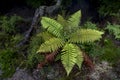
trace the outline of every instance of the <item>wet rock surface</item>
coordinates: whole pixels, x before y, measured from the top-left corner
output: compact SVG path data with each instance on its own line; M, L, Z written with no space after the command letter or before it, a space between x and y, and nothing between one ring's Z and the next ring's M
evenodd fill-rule
M120 80L119 76L113 71L115 69L111 66L110 65L108 62L104 61L100 63L95 65L95 70L91 72L89 76L90 80Z

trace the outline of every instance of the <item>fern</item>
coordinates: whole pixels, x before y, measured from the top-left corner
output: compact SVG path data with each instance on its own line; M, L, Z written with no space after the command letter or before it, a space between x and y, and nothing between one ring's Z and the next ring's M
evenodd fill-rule
M116 39L120 39L120 25L113 24L112 26L110 23L108 24L106 29L108 29L110 33L114 34L115 38Z
M94 29L97 30L98 29L97 25L93 23L88 21L88 22L85 23L83 27L84 28L90 29Z
M79 43L92 42L96 40L99 40L100 39L102 34L104 33L96 30L88 29L80 29L75 32L76 33L71 34L69 41L70 42Z
M78 11L72 15L71 16L68 20L68 22L69 26L74 27L78 27L80 22L81 15L81 11Z
M63 28L63 26L57 22L57 21L46 17L42 17L41 23L43 27L43 28L47 29L47 31L54 35L58 37L61 37L61 32Z
M42 44L41 45L38 51L36 52L38 53L41 52L39 53L44 52L52 52L58 49L64 45L64 41L58 38L52 38Z
M63 48L62 52L62 56L61 57L62 63L65 68L66 72L67 70L67 74L68 76L70 72L75 64L77 60L76 59L78 53L79 53L76 47L72 44L66 44Z
M61 15L58 15L57 20L59 23L63 25L63 27L67 27L68 25L67 19L66 21Z
M77 54L76 60L77 58L76 63L80 70L81 68L81 67L83 60L83 53L79 47L77 46L76 45L76 49L78 53Z
M50 40L48 39L55 37L53 35L46 31L46 32L39 33L37 36L43 37L41 38L45 41Z
M63 16L58 15L57 21L49 18L45 17L42 18L41 23L43 27L43 28L48 29L46 30L50 33L46 33L46 32L41 34L41 35L45 40L45 42L40 45L40 47L37 52L38 53L54 52L54 51L58 50L58 49L63 47L61 55L61 60L64 67L67 73L68 76L75 64L76 64L80 69L83 61L83 58L82 51L83 50L79 49L79 47L72 43L79 43L92 42L96 40L99 40L100 39L102 34L104 33L97 30L87 29L79 29L79 24L81 16L81 11L76 12L75 14L71 15L71 17L67 20L62 17ZM52 38L51 36L50 34L52 34Z

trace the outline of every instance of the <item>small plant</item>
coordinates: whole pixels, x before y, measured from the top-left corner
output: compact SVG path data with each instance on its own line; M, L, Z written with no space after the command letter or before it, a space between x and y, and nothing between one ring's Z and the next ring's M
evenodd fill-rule
M98 44L93 44L93 46L89 45L91 46L89 48L92 50L87 50L90 55L95 58L99 61L106 61L110 63L114 64L118 63L116 62L119 61L120 51L120 47L115 45L113 42L114 41L112 41L108 38L106 38L104 42L104 46L102 46Z
M119 3L120 5L120 1L118 0L99 0L100 2L99 12L101 16L109 16L114 13L117 13L119 11L120 7Z
M2 18L1 16L0 23L0 32L1 30L0 35L0 69L2 72L2 74L0 74L0 77L6 78L7 77L11 77L16 70L16 69L21 63L23 59L23 55L17 53L22 53L19 51L21 51L20 49L15 47L18 43L19 42L20 42L22 38L23 40L23 36L19 34L17 34L17 30L16 25L18 21L23 20L18 16L13 16L9 17L3 16Z
M108 29L110 33L114 35L115 37L115 39L120 39L120 25L114 24L112 26L109 22L106 29Z
M85 23L83 27L83 28L92 29L96 29L97 30L98 29L96 24L93 23L88 21L88 22Z
M22 18L18 16L15 15L10 17L5 16L1 17L0 22L1 26L0 24L0 29L5 32L8 33L15 33L17 29L16 29L15 25L16 27L17 22L22 20Z
M16 69L19 65L22 60L22 56L20 55L18 55L17 51L11 48L8 48L0 50L0 70L2 70L2 75L0 75L0 77L6 78L7 77L11 77L16 70Z
M45 30L45 32L41 33L42 38L43 36L44 41L45 42L41 44L39 49L38 49L37 53L46 53L57 54L59 51L61 54L61 60L64 67L67 73L67 75L69 75L71 71L75 64L77 64L78 67L81 68L82 63L84 59L83 57L83 53L81 49L77 45L77 44L81 44L86 43L93 42L100 39L102 34L104 33L102 32L97 30L89 29L81 29L79 26L81 15L81 11L77 11L77 12L70 16L67 20L65 19L60 15L59 14L57 20L54 20L50 18L46 17L42 17L41 23L43 27Z
M28 54L29 52L27 60L27 66L30 68L32 68L38 64L36 63L40 63L39 62L44 60L44 55L36 54L35 54L37 49L39 48L39 44L40 46L43 41L41 37L41 35L40 37L38 33L37 35L33 36L30 42L30 43L28 50Z

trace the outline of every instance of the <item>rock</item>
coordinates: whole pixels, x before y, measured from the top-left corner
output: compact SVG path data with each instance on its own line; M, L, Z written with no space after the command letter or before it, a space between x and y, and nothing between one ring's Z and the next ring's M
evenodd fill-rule
M10 80L36 80L29 74L28 73L26 70L22 69L18 69L12 77L12 78L7 79Z
M105 61L104 61L100 63L95 65L95 67L94 71L91 72L89 76L90 80L117 80L117 76L116 75L113 71L112 69L113 67L109 65L109 63Z

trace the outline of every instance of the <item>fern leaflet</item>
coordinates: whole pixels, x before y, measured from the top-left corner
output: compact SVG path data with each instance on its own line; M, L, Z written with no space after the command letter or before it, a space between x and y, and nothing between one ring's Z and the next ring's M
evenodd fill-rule
M46 41L54 37L53 35L46 31L47 32L43 32L36 35L42 37L43 40Z
M97 30L87 29L80 29L78 30L74 33L70 35L69 43L70 42L79 43L92 42L96 40L98 40L103 36L100 36L104 33Z
M42 44L41 45L38 51L37 52L37 53L46 52L52 52L58 49L63 46L65 42L61 39L57 38L53 38L49 39L48 41L46 41Z
M76 46L76 50L78 50L77 53L78 51L77 55L76 60L77 58L76 63L80 70L81 68L81 66L84 58L83 57L83 53L78 46Z
M76 58L78 55L79 51L77 47L73 44L69 43L70 44L67 44L63 47L61 59L63 65L67 73L68 76L71 71L73 67L76 63Z
M67 19L66 21L61 15L58 15L57 20L59 23L63 25L63 27L67 27L68 25Z
M61 32L63 28L63 26L56 21L56 20L48 18L49 17L42 17L41 23L43 27L43 28L47 29L47 31L54 35L58 37L61 37Z
M74 27L78 27L80 22L81 15L81 11L78 11L72 15L71 16L68 20L68 22L69 26L73 27L74 29Z

